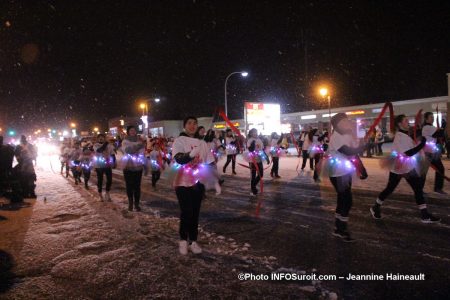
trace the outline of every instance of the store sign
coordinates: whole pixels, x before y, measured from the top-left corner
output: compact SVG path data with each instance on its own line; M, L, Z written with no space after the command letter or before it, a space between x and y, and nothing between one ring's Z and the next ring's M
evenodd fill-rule
M213 127L216 129L225 129L226 127L226 125L224 124L215 124ZM233 126L238 127L240 126L240 123L239 122L235 122L234 124L233 122Z
M360 115L365 114L365 111L363 110L358 110L354 111L346 112L346 115Z
M316 115L305 115L300 117L302 118L300 119L304 120L315 119L316 117Z
M246 102L244 108L244 113L246 122L249 129L256 128L258 132L264 135L269 135L274 132L281 134L281 110L279 104L269 103L264 103Z

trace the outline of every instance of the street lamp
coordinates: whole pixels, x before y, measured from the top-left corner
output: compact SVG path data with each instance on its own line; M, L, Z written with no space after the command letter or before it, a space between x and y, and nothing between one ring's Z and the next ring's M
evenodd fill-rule
M226 78L224 87L224 91L225 97L224 96L225 102L225 115L228 116L227 105L227 82L230 77L235 74L241 74L242 77L246 77L250 74L249 73L245 71L241 71L239 72L233 72L229 74Z
M145 103L141 103L140 105L140 109L141 108L143 112L142 113L143 117L145 115L145 111L147 107L147 104Z
M328 94L328 89L325 87L321 87L319 91L320 95L325 99L326 96L328 100L328 107L329 115L328 113L329 121L329 134L331 134L331 98L329 92Z

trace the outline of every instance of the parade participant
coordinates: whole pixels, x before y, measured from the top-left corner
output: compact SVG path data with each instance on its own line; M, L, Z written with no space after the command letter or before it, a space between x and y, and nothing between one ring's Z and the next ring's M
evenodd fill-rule
M205 137L206 133L206 128L205 130L204 126L199 126L197 129L197 130L195 134L197 138L202 139Z
M74 145L70 151L69 156L69 163L72 174L75 181L75 184L78 185L78 183L81 183L81 160L82 151L80 147L81 143L77 141L77 142L74 143Z
M323 153L322 143L324 138L324 137L320 135L318 129L316 128L312 130L309 132L311 142L309 150L310 161L313 160L314 162L314 166L315 166L313 174L313 178L315 182L320 182L319 174L318 173L317 169L317 165Z
M264 151L264 146L262 140L258 138L258 134L257 129L254 128L249 131L247 143L247 147L248 151L247 160L249 161L249 165L251 173L251 196L256 196L258 192L257 185L263 177L263 166L262 159L266 160L267 164L271 163L270 162L268 157Z
M434 116L432 112L426 112L424 115L424 123L422 129L422 136L426 138L426 144L424 148L425 153L430 162L436 169L435 175L434 190L437 193L442 194L446 194L443 190L444 179L445 169L441 160L441 146L438 142L438 139L445 137L443 129L439 129L433 125L434 121Z
M94 152L94 156L93 163L97 176L97 189L100 201L106 200L107 201L111 201L110 193L112 182L112 168L116 168L116 163L115 148L113 144L108 142L104 134L97 134L97 140L93 147ZM102 192L103 188L103 178L104 174L106 178L105 195L104 198Z
M271 133L270 149L270 153L272 157L272 162L273 164L271 169L270 176L273 178L281 178L279 175L279 158L281 154L283 147L281 146L283 139L283 134L279 137L276 132Z
M198 254L203 251L197 242L198 232L198 224L201 202L203 198L205 187L194 174L200 173L198 167L202 164L208 164L211 162L208 158L211 153L209 148L205 141L196 137L198 123L196 117L186 117L183 122L184 131L174 140L173 149L174 159L176 163L182 166L178 170L176 178L173 183L181 212L180 217L179 236L180 234L179 250L180 254L186 255L189 248L194 254Z
M312 130L312 128L310 128L309 131L306 132L304 136L304 140L302 146L302 158L303 158L301 170L303 171L306 165L306 163L309 157L309 162L310 170L313 171L314 169L313 165L313 161L310 157L309 153L310 147L313 141L312 140L313 134L311 134Z
M36 175L34 167L33 161L37 156L35 147L27 141L26 136L22 135L20 140L20 144L16 148L14 154L17 160L18 164L14 167L16 171L15 173L19 175L19 180L21 184L22 189L24 198L36 198L35 189Z
M423 149L426 143L426 138L422 137L420 142L417 146L409 135L409 125L408 118L403 114L395 117L395 125L396 131L393 143L391 156L385 160L385 166L390 168L389 178L387 186L379 195L375 203L370 209L373 218L377 219L381 219L381 206L390 194L395 190L402 178L406 178L405 179L414 191L415 199L421 214L422 223L435 223L441 220L435 217L428 212L423 193L423 189L425 182L425 178L422 174L425 168L422 163L425 159L420 151Z
M85 187L87 189L89 189L88 182L90 178L91 174L92 162L93 150L92 146L89 142L85 141L82 141L81 145L82 151L80 160L81 162L81 171L83 175Z
M63 174L64 166L66 170L65 171L66 178L68 178L69 174L69 161L70 145L70 141L66 140L65 140L61 146L60 150L60 154L59 159L61 163L61 170L60 172L62 176Z
M381 129L377 127L375 139L376 147L376 155L381 156L383 155L382 146L385 140L384 139L384 135Z
M326 154L319 165L319 168L323 175L327 175L331 182L337 193L337 203L335 213L335 228L333 235L341 238L347 242L352 242L353 240L348 230L348 225L349 213L352 206L352 176L356 171L356 167L351 163L352 158L364 149L365 145L357 147L358 143L357 139L352 134L353 125L347 117L345 113L338 113L331 118L331 123L334 130L331 135L328 149Z
M221 185L225 181L220 178L217 169L217 162L219 158L219 152L223 147L217 135L214 131L209 129L203 139L207 144L211 154L207 156L210 158L209 164L210 168L213 172L212 174L214 178L214 188L216 192L216 196L221 194Z
M232 163L232 174L236 176L236 170L235 168L236 164L237 144L236 138L233 135L233 134L232 130L228 128L226 131L225 146L227 158L227 160L224 166L223 167L223 173L226 173L226 169L230 162Z
M157 141L153 141L153 144L152 149L149 155L151 172L152 176L152 187L155 188L157 182L160 178L161 174L161 170L164 170L164 163L166 159L162 150L161 149L160 142L162 141L155 140Z
M136 126L127 126L127 134L122 143L122 150L124 154L122 159L123 165L123 171L125 180L129 206L127 210L132 211L133 209L133 204L136 211L141 211L140 205L141 187L141 181L145 163L144 147L145 147L143 140L137 136Z

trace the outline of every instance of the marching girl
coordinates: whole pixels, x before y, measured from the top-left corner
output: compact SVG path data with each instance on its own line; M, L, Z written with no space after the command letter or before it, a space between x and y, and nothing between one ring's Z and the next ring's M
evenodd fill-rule
M78 142L75 142L73 147L70 152L69 156L70 166L75 182L76 186L79 183L81 183L81 163L80 159L82 154L82 152L80 148L80 142L76 141Z
M94 153L94 166L97 176L97 189L100 201L106 200L107 201L111 201L110 192L112 184L112 169L116 167L116 161L115 150L114 145L106 140L106 134L97 134L97 140L93 147ZM103 178L106 177L105 196L104 198L102 192L103 190Z
M314 134L312 132L313 130L310 126L309 131L307 131L304 135L304 140L302 144L302 156L303 160L301 170L303 171L306 165L306 163L309 157L309 162L310 170L313 171L314 169L313 165L313 161L310 156L309 152L311 145L313 141L312 138Z
M207 144L214 159L210 162L211 170L213 170L214 180L214 187L216 192L216 196L221 194L221 184L225 181L221 179L220 178L220 177L217 170L217 162L219 158L219 152L222 146L221 142L220 142L219 138L217 138L216 134L213 130L209 129L203 139Z
M228 128L226 131L225 144L227 159L226 163L223 167L223 173L226 173L226 169L230 162L232 163L232 174L236 176L235 166L236 168L236 165L237 143L236 139L233 135L233 134L232 130Z
M395 117L395 124L396 132L393 143L391 155L385 162L385 166L390 167L389 179L386 187L379 195L375 203L370 209L373 218L377 219L381 219L381 206L390 194L395 190L402 178L406 178L405 179L414 191L415 199L421 214L422 223L435 223L441 220L435 217L428 212L423 193L423 189L425 182L425 178L422 174L425 169L424 164L424 157L420 152L424 147L426 142L426 138L422 137L420 142L417 146L409 135L409 125L408 118L403 114Z
M279 138L276 132L273 132L271 136L270 149L270 153L272 157L272 163L273 163L270 174L272 178L281 178L279 175L279 158L282 153L283 148L285 147L282 147L283 136L282 134Z
M122 151L124 155L122 159L124 176L125 180L129 206L127 210L132 211L133 209L133 204L136 211L141 211L140 205L141 187L141 181L145 163L145 157L144 152L145 148L144 141L137 136L136 126L127 126L127 134L122 143Z
M358 147L358 141L353 135L353 124L347 117L345 113L338 113L331 118L331 123L334 130L331 136L327 153L318 165L323 176L328 175L333 186L337 193L337 204L335 214L335 229L332 235L342 238L343 241L349 242L353 241L348 230L348 225L349 213L352 206L352 175L357 171L352 162L355 156L364 149L365 145Z
M90 178L91 174L92 162L93 150L92 146L89 142L83 141L81 144L82 149L81 160L81 170L83 175L85 187L87 189L89 189L88 182Z
M441 149L439 144L437 141L438 138L444 138L444 130L433 126L434 116L432 112L426 112L424 115L424 123L422 129L422 136L426 138L426 144L424 148L425 153L431 164L439 171L435 173L434 192L441 194L447 194L443 191L444 177L445 169L441 160Z
M65 168L65 175L67 179L69 175L69 165L70 161L69 160L69 155L71 150L70 145L70 140L64 140L64 141L60 149L60 157L59 157L61 164L61 170L60 172L62 176L63 174L64 166Z
M204 195L205 187L203 183L209 179L213 178L209 164L214 161L210 148L204 140L197 137L196 133L198 125L197 118L191 116L184 119L183 123L184 131L175 140L173 146L173 157L176 163L172 166L177 170L173 184L180 208L180 220L179 233L180 237L179 248L180 255L186 255L190 249L194 254L198 254L203 251L197 242L198 232L198 225L201 203Z
M254 128L249 131L247 143L248 152L247 159L249 163L251 174L251 196L256 196L258 192L257 185L263 177L263 166L262 159L266 160L267 164L271 163L270 162L268 157L264 151L264 147L263 143L259 137L258 139L258 134L257 129Z
M320 135L317 128L314 129L309 132L309 138L311 142L309 149L309 153L310 161L314 161L314 167L315 165L314 171L313 178L315 182L320 182L320 181L317 169L317 165L323 153L322 143L324 138L324 137Z
M159 180L161 175L161 171L165 169L164 163L168 160L167 159L164 153L161 148L161 144L163 143L162 139L158 139L153 141L153 144L152 149L149 155L150 162L150 166L152 177L152 187L155 188L156 186L157 181Z

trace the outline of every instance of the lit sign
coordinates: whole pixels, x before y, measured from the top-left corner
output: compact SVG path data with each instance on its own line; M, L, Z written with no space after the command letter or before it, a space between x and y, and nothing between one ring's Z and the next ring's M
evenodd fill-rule
M365 114L365 111L363 110L358 110L354 111L346 112L346 115L358 115Z
M322 114L322 118L326 118L330 117L330 114ZM331 113L331 117L337 114L335 113Z
M314 119L316 118L316 115L304 115L306 116L301 116L302 121L303 120Z
M227 126L224 124L215 124L214 127L216 129L223 129ZM240 123L239 122L235 122L234 124L233 122L233 126L238 127L240 126Z
M245 119L247 123L249 129L256 128L258 132L264 135L270 135L273 131L281 135L281 112L279 104L269 103L260 103L246 102L244 107L244 111Z
M375 108L377 109L372 109L372 113L380 113L382 110L382 108Z

